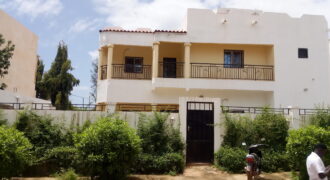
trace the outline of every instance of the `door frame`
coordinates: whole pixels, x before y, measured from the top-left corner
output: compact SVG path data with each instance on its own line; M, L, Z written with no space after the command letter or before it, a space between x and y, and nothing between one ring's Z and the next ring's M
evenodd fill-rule
M210 126L214 126L214 102L206 102L188 101L187 104L187 120L186 128L187 134L186 147L186 160L188 163L188 159L192 159L189 156L188 152L192 152L194 155L194 151L195 150L191 151L188 150L190 144L191 145L193 146L197 144L202 145L199 143L204 143L212 146L203 149L211 150L211 152L207 151L207 156L206 154L200 156L205 156L200 158L195 158L195 160L195 162L190 162L195 163L212 163L214 158L214 127L209 129L212 131L211 139L203 139L204 142L197 142L201 140L199 139L196 143L196 138L195 140L189 139L189 142L188 140L189 126L187 125L191 124L188 121L193 119L194 118L190 119L191 117L191 113L189 116L189 111L196 111L203 114L206 113L212 113L207 115L207 116L211 116L209 120L211 120L211 122ZM208 126L208 123L204 125ZM203 148L204 147L199 147L199 148ZM210 154L208 154L208 153L212 153ZM200 159L198 160L196 160L196 159ZM205 132L204 135L205 137ZM212 143L210 144L207 143ZM209 148L210 148L212 149L208 149ZM199 151L201 150L196 150Z
M214 104L214 125L215 123L214 130L214 153L218 151L221 145L223 139L222 136L223 135L225 130L223 126L220 126L221 123L223 123L223 118L221 118L221 99L219 98L210 98L206 97L202 98L198 97L179 97L179 107L180 127L180 131L182 136L185 143L187 142L187 103L188 101L207 102L213 102Z

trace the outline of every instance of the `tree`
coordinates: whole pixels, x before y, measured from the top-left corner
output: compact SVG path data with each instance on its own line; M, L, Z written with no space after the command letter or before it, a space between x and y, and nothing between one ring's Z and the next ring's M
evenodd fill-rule
M112 116L110 117L105 117L101 118L95 123L81 133L76 135L75 142L75 146L83 160L83 164L87 166L85 174L86 173L92 176L99 175L101 180L104 179L124 179L125 177L133 166L136 159L140 151L140 139L135 130L129 127L128 123L116 116Z
M47 93L51 100L51 103L59 109L66 109L70 108L70 104L69 97L74 86L79 85L79 80L77 79L69 72L73 70L71 62L68 58L68 53L67 46L64 42L60 42L58 48L57 54L54 61L51 66L49 71L45 73L43 81L44 84L47 89Z
M42 80L44 71L44 66L43 62L40 58L39 56L38 56L36 76L36 81L35 85L36 95L37 98L45 99L49 98L47 96L47 90Z
M13 52L15 48L15 44L14 46L11 41L7 41L7 44L2 34L0 34L0 77L3 78L4 76L4 75L8 74L8 69L10 65L10 61L9 61L13 55ZM0 89L2 89L2 90L6 88L6 84L4 83L0 83ZM5 45L4 46L4 47L1 46Z
M98 71L98 61L97 59L92 62L92 68L90 72L91 72L91 81L90 79L91 85L91 90L90 95L92 98L93 102L96 102L97 92L97 87Z

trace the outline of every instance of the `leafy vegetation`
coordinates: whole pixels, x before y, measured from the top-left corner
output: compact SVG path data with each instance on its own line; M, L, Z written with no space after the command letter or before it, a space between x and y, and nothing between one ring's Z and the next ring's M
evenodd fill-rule
M316 114L312 115L311 120L311 124L319 127L325 128L329 128L330 126L330 115L327 111L323 110L318 110Z
M142 152L139 156L137 163L134 170L138 173L179 173L183 172L184 164L184 157L183 155L184 145L179 129L174 128L173 125L168 123L169 113L162 113L156 112L152 115L148 116L144 114L140 115L138 127L138 134L142 141L141 145L142 149Z
M225 124L226 131L223 142L223 145L215 155L215 161L220 167L228 171L235 172L241 172L244 170L245 160L245 156L247 153L247 148L249 145L262 143L263 144L268 144L270 147L263 149L263 171L272 172L280 170L288 170L288 157L285 152L286 139L288 135L289 124L288 123L283 115L270 112L268 108L264 108L263 112L259 114L253 119L248 116L237 116L225 114ZM241 144L245 142L245 147Z
M97 88L98 72L98 59L96 59L92 61L92 69L90 70L91 76L90 83L91 81L91 88L90 86L91 90L90 95L92 98L93 102L96 102L97 92Z
M78 175L75 173L74 169L70 169L72 168L68 169L68 170L63 172L56 175L57 178L55 179L62 180L76 180L78 179Z
M19 113L18 121L14 125L19 131L24 132L24 134L29 140L33 145L33 151L35 155L38 159L42 158L49 150L58 146L65 145L65 136L62 131L62 127L58 125L52 123L52 118L45 116L40 116L32 111L23 111Z
M56 106L57 109L61 109L63 110L71 108L69 97L70 94L73 89L73 87L79 85L79 80L77 79L69 72L73 70L71 62L68 58L68 52L67 45L61 42L58 47L57 54L54 61L51 66L50 70L44 74L42 81L39 83L37 83L37 89L45 89L42 87L46 87L46 97L50 97L51 103Z
M221 168L227 171L236 173L240 173L244 172L245 160L246 152L244 149L236 147L222 146L216 154L215 152L215 164Z
M99 175L101 179L121 179L125 177L128 173L136 159L140 150L140 138L136 134L135 130L129 127L128 124L117 117L112 116L108 117L102 118L81 133L77 135L76 140L76 146L82 158L84 163L90 171L88 173L93 176L94 175Z
M31 152L32 146L28 139L24 135L23 133L13 128L7 128L3 126L0 126L0 178L7 178L19 175L23 171L25 167L31 165L33 162L33 156Z
M7 73L8 75L8 69L10 65L10 59L12 58L15 47L15 45L13 45L11 41L7 41L7 44L5 39L4 39L2 34L0 34L0 78L3 78ZM4 89L8 86L4 83L1 83L0 81L0 89ZM3 46L5 47L2 47Z
M314 145L319 143L323 143L330 147L330 133L329 129L327 129L320 127L313 126L309 126L307 127L302 128L295 130L290 130L289 133L288 142L286 146L287 151L291 168L294 170L299 170L300 172L299 178L302 179L308 179L308 177L306 167L306 159L307 157L313 150ZM324 159L324 163L329 165L330 161L330 156L329 152L325 158Z

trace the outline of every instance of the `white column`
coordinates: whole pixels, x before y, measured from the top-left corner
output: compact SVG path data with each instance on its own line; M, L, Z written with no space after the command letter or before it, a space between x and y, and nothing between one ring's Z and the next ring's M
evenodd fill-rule
M101 68L103 60L103 55L102 48L99 48L99 52L98 65L98 80L101 80Z
M110 45L107 45L108 50L107 59L107 79L111 79L112 72L112 68L113 54L113 49L114 45L112 44L108 44Z
M152 64L152 77L153 79L158 77L158 71L159 55L159 44L161 43L157 42L154 42L153 45L153 55L152 59L153 57Z
M190 78L190 69L191 71L190 64L190 49L191 43L184 43L184 48L185 46L184 51L184 78Z

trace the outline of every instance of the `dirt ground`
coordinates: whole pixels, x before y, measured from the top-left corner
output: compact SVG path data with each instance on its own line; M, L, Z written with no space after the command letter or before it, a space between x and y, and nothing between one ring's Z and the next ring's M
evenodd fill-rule
M134 175L130 176L130 180L245 180L247 179L245 174L230 174L219 170L212 166L203 164L199 164L201 165L194 165L186 167L185 172L181 175L176 176L162 175ZM260 176L259 180L290 180L290 172L284 172L280 173L274 173L268 174L264 173Z
M244 174L231 174L221 171L210 165L202 164L197 164L190 166L187 167L182 175L175 176L165 175L132 175L127 179L132 180L246 180L246 175ZM264 173L260 176L259 180L290 180L290 173L288 172L283 172L281 173L274 173L268 174ZM14 180L53 180L56 178L51 178L47 177L49 178L11 178Z

